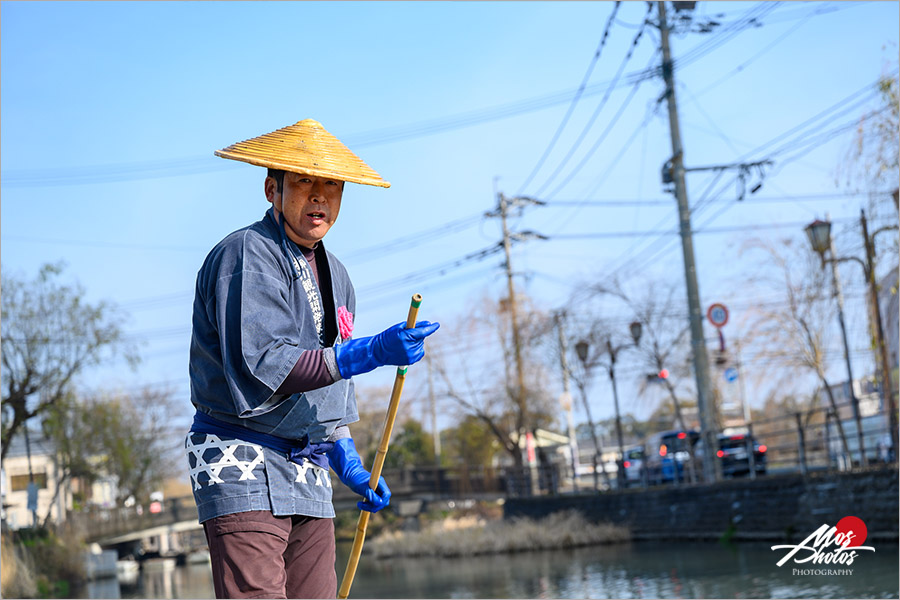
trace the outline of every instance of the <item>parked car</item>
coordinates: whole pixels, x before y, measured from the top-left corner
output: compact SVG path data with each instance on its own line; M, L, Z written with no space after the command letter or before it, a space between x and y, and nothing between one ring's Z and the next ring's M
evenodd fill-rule
M764 475L766 471L766 462L767 447L754 438L748 440L748 434L742 433L738 434L723 434L718 436L718 447L716 451L716 460L720 461L722 468L722 475L727 478L750 475L750 455L748 446L752 444L754 466L757 475ZM701 465L705 452L705 445L701 439L695 447L695 458Z
M699 438L699 432L692 430L685 431L679 430L673 430L656 433L650 436L645 443L645 466L650 484L656 484L675 481L676 477L679 482L686 480L686 469L690 462L692 449Z
M642 480L642 471L644 468L644 447L640 445L627 448L624 451L624 460L623 465L625 473L625 481L626 485L639 484Z

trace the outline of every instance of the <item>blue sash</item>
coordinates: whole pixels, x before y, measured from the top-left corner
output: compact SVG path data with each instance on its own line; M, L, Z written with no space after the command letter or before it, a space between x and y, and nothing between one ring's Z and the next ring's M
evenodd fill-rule
M260 445L285 454L290 461L299 464L305 459L326 470L330 468L327 454L334 446L334 442L309 443L308 436L299 441L254 431L243 427L218 420L207 414L197 411L194 416L191 432L218 435Z

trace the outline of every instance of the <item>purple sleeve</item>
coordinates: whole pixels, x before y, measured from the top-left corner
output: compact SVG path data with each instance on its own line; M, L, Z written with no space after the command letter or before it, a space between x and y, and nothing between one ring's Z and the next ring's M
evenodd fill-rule
M294 394L321 388L334 383L334 379L327 368L322 349L304 351L299 358L288 375L276 391L277 394Z

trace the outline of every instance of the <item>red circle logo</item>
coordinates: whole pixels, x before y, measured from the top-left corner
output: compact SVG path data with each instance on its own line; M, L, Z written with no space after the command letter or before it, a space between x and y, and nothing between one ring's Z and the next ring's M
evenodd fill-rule
M846 516L836 523L836 533L840 534L844 534L844 541L842 545L845 547L852 546L859 546L863 544L867 537L867 528L864 522L859 518L855 516Z

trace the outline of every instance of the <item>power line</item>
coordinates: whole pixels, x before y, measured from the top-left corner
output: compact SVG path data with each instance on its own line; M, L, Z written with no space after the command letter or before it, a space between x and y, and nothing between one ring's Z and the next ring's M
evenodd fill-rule
M874 83L864 87L798 125L775 137L747 153L742 158L755 154L790 136L802 131L806 127L816 122L853 101L866 92L871 92L881 78ZM656 246L655 250L643 264L646 264L650 260L668 249L670 242ZM632 261L627 261L610 273L607 280L613 277ZM704 205L705 199L701 199L692 209L696 214ZM713 220L717 217L734 204L730 204L714 215ZM632 252L634 246L625 252ZM781 147L787 146L791 142L788 142ZM718 192L717 197L723 192ZM711 218L706 223L712 222ZM646 248L644 252L650 249Z
M698 97L708 92L717 87L731 77L741 72L749 65L796 31L803 25L810 20L815 13L811 13L798 23L789 29L762 49L714 82L698 92L696 96Z
M858 126L860 122L867 120L891 109L891 106L886 106L881 109L873 112L860 119L855 118L830 130L823 132L811 139L801 142L800 148L794 148L795 152L791 155L779 161L779 165L773 174L779 172L786 165L798 159L819 147L826 142ZM786 148L780 152L787 152L792 148Z
M606 239L613 238L642 237L652 235L678 235L679 231L674 228L664 230L624 231L570 234L559 234L549 237L550 240L573 239ZM731 233L741 231L753 231L769 229L790 228L804 228L809 222L786 222L784 223L758 224L699 228L693 230L693 234L712 234ZM834 219L833 223L848 222L852 219Z
M575 153L592 127L600 113L608 101L615 86L632 56L644 32L646 24L646 20L635 36L613 79L613 83L609 87L587 123L566 155L553 172L536 193L540 195L553 182ZM604 139L613 126L617 121L644 79L640 79L635 82L629 95L621 107L618 113L614 116L606 130L585 159L568 175L566 182L572 178L583 166L589 156L593 154L600 140ZM656 55L654 54L644 71L649 71ZM648 4L648 14L652 5Z
M671 199L604 199L600 200L546 200L544 207L567 206L581 206L599 208L622 206L628 207L633 206L670 206L672 203ZM742 203L749 204L780 203L784 202L842 200L870 194L868 191L864 193L830 193L763 197L754 195L744 199ZM878 196L890 196L894 191L880 191L871 193Z
M781 3L764 1L755 5L736 21L720 27L710 38L694 47L673 61L673 68L682 68L716 49L732 39L739 33L751 27L761 26L760 19L775 10Z
M379 258L387 254L400 251L419 246L431 241L457 233L481 221L482 213L444 223L431 229L390 240L391 241L356 249L344 255L344 259L347 263L352 261L359 263L372 259Z
M455 287L462 283L471 284L475 275L487 271L497 269L496 265L489 265L459 273L454 276L449 276L445 274L436 274L437 280L427 283L422 284L421 292L431 292L438 290ZM373 293L367 293L365 296L365 302L380 305L382 300L387 298L396 294L399 289L407 287L404 281L393 283L389 288Z
M767 148L798 132L820 120L825 118L831 113L843 107L864 94L869 94L860 104L869 100L877 94L877 86L881 78L874 82L866 85L832 105L809 118L801 123L771 139L771 140L744 154L741 158L744 159L754 154L758 154L762 152ZM896 76L896 70L893 75Z
M820 2L822 6L807 13L796 15L789 12L782 13L779 18L771 18L766 21L770 23L785 22L800 19L806 20L811 17L840 11L849 8L856 8L862 5L870 3L864 0L851 2Z
M634 85L616 113L607 125L605 129L575 167L570 171L562 183L557 186L548 196L553 197L574 179L575 175L579 173L593 156L611 131L618 122L625 110L630 104L640 85L640 82ZM656 54L651 57L650 63L654 61ZM541 190L546 189L546 184Z
M700 104L697 98L683 82L679 81L679 86L681 90L685 91L700 113L715 131L720 138L726 143L735 155L739 154L740 152L734 145L734 144L715 123L711 118L708 113Z
M602 183L618 163L625 155L627 151L637 138L641 131L644 131L649 124L654 113L654 107L650 106L646 112L644 119L634 130L628 139L614 154L615 158L605 173L599 179L596 186L589 192L583 195L589 197ZM559 221L559 226L557 232L562 230L579 212L580 206L576 203L576 208L565 221Z
M461 266L467 263L472 262L480 261L503 250L502 246L498 244L492 244L492 245L475 252L470 253L460 258L456 259L417 271L396 279L371 285L361 289L360 293L365 294L374 293L403 284L411 283L424 280L433 277L439 277L444 275L447 271Z
M5 187L15 188L78 185L130 181L206 173L239 168L231 161L223 161L210 156L193 157L174 159L92 165L69 168L53 168L6 170L0 182ZM356 148L367 147L430 135L536 111L569 101L575 91L568 90L487 108L395 127L390 127L343 137L347 144ZM638 71L629 74L615 85L627 86L635 81L654 77L654 71ZM590 96L605 92L611 83L607 81L589 85L581 92L582 96Z
M547 147L535 166L520 188L516 195L521 195L525 189L543 165L555 145L568 122L600 57L602 51L606 43L610 30L611 26L620 6L621 2L617 0L609 17L599 45L593 56L591 61L579 87L568 108L567 111Z
M68 168L6 170L1 181L4 188L65 186L119 182L202 174L239 168L235 164L204 155L174 159L91 165ZM579 94L579 89L559 92L460 114L346 136L347 142L356 147L366 147L429 135L535 111L571 101L574 94ZM613 85L620 87L656 77L657 68L630 73ZM762 15L754 15L758 8L753 9L739 21L727 26L735 34L758 22ZM700 45L675 62L680 66L686 66L711 51L715 47ZM580 92L581 97L604 93L613 83L606 81L584 87ZM717 46L727 42L730 38L716 41ZM840 9L816 11L816 15Z
M92 240L81 240L31 237L12 234L3 236L3 241L10 241L26 243L51 244L73 246L104 248L112 248L142 251L162 251L191 252L206 251L207 249L196 246L161 245L145 244L138 244L122 242L108 242Z

